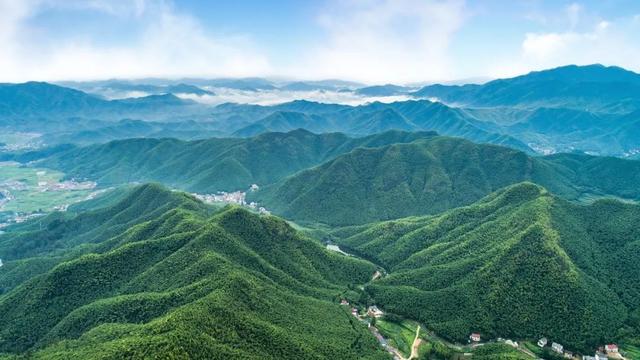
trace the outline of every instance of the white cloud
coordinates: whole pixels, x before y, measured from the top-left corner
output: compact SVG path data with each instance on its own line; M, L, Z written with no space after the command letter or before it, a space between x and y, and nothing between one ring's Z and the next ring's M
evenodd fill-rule
M454 33L462 26L464 19L465 2L461 0L444 1L430 0L351 0L349 1L334 1L331 9L320 16L319 20L327 35L326 40L312 48L308 57L301 62L301 67L293 70L300 76L308 76L310 70L316 78L346 78L370 83L399 82L447 78L450 74L452 61L449 57L449 44Z
M163 1L125 0L108 1L104 0L81 1L41 0L0 0L0 81L21 81L33 79L44 80L161 76L173 77L186 76L245 76L269 74L271 68L267 58L260 53L248 37L241 35L218 37L208 33L194 17L175 11L171 4ZM136 22L140 23L140 29L126 45L111 45L98 43L89 36L78 35L72 38L59 39L49 38L44 41L34 41L28 23L29 18L39 12L51 7L76 8L87 8L115 16L126 17L134 16Z
M537 70L570 64L585 65L583 64L601 63L607 65L617 65L636 71L640 70L640 43L635 35L640 32L640 24L631 17L618 19L614 21L598 20L591 23L591 28L581 32L573 30L562 32L549 32L529 33L525 34L521 47L521 52L515 57L496 62L496 66L490 70L490 74L495 77L513 76L533 70Z
M215 88L215 95L176 94L178 97L212 105L230 102L237 103L265 105L270 105L288 102L300 99L325 103L329 103L351 105L360 105L373 102L391 103L391 102L408 100L413 98L404 95L377 97L361 96L352 92L324 91L291 91L275 90L253 91L247 91L231 89Z

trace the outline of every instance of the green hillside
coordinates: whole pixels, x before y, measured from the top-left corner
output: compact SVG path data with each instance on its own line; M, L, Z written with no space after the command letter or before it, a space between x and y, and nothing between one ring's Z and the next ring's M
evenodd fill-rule
M171 192L156 185L145 185L135 188L106 207L46 220L44 226L34 221L0 234L0 255L4 263L0 274L10 270L14 278L25 278L7 286L0 300L0 353L24 355L30 358L134 358L297 359L302 358L387 359L367 329L337 303L340 296L368 280L375 269L372 264L327 251L319 244L300 235L282 220L269 216L263 217L232 207L216 212L184 193ZM30 267L48 268L37 275L33 274Z
M594 197L610 195L628 199L640 199L640 162L611 158L563 154L541 158L529 156L522 152L503 147L473 143L459 138L431 137L410 143L394 144L376 148L356 149L314 168L307 169L266 188L250 196L271 210L288 218L308 222L318 222L334 225L351 225L416 215L433 214L449 209L469 204L505 186L524 181L533 181L546 187L555 194L571 200L579 200L586 196Z
M409 142L421 138L435 136L433 132L421 132L409 133L392 131L361 138L351 138L339 133L317 135L304 130L296 130L286 133L269 133L246 139L230 138L216 138L194 141L181 141L173 139L131 139L84 147L56 153L40 162L44 166L61 170L70 178L88 178L96 181L103 186L137 181L142 182L155 181L186 190L198 192L232 191L248 188L253 182L261 186L275 182L298 171L315 165L360 146L379 146L397 142Z
M545 336L573 349L585 350L640 330L637 320L640 307L640 286L636 280L640 274L640 230L634 225L640 217L640 206L609 200L601 200L589 205L573 204L552 195L543 188L531 183L521 183L497 192L470 206L449 211L437 216L409 218L341 230L334 233L341 246L384 265L391 274L368 285L367 290L385 310L422 321L439 334L455 340L465 340L471 332L481 332L484 337L535 338Z

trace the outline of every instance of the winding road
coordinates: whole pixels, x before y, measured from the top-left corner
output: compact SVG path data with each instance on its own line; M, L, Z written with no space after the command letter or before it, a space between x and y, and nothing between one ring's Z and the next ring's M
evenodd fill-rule
M422 339L420 339L419 335L420 329L420 325L418 325L416 331L416 333L415 338L413 342L410 356L408 360L415 359L417 359L419 355L418 352Z

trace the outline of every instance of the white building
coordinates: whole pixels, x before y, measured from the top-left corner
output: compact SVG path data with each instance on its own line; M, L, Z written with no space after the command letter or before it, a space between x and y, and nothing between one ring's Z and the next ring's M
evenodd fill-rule
M505 342L505 344L513 347L516 348L519 346L518 343L509 339L508 338Z
M560 354L564 353L563 352L563 345L562 345L558 343L553 342L551 348L552 346L552 350Z
M546 346L548 342L547 338L546 338L542 337L544 338L539 339L537 343L538 346L542 348L542 347Z
M378 308L378 307L374 305L369 307L367 313L370 316L376 318L382 317L384 315L383 311Z

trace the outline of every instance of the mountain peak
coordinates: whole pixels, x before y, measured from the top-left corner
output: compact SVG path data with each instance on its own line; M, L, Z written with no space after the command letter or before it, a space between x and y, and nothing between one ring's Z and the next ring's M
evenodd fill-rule
M513 79L518 79L532 81L537 81L544 80L549 81L553 80L557 81L580 82L633 82L640 83L640 74L627 70L617 66L607 66L600 64L592 64L588 65L567 65L545 70L531 72L525 75L519 76Z

